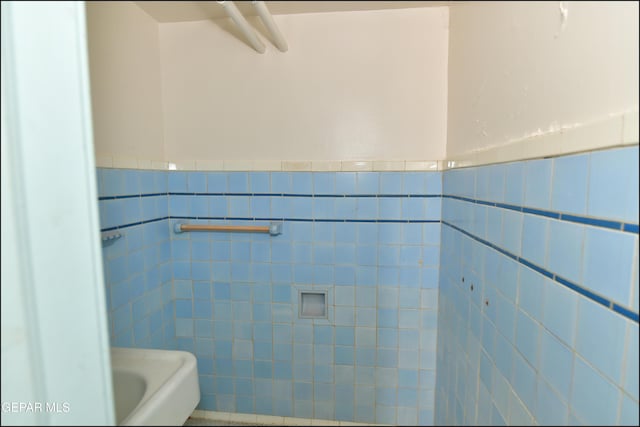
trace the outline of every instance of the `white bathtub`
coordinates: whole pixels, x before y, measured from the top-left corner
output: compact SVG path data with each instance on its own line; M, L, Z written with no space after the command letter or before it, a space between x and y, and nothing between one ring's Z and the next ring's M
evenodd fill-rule
M200 399L196 359L193 354L182 351L121 348L113 347L111 351L111 362L117 425L183 425L198 404Z

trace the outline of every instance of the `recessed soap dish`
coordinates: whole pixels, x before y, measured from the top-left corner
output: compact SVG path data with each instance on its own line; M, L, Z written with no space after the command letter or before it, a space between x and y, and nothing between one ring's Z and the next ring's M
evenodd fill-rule
M299 294L299 318L327 318L327 306L326 302L327 298L327 291L301 291Z

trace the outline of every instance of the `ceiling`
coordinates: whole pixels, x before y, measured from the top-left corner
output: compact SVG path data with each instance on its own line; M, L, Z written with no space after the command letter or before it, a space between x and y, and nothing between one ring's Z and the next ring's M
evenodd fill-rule
M350 11L391 9L427 7L449 6L453 1L265 1L267 6L272 15ZM159 23L192 21L223 18L227 16L223 7L215 1L136 1L135 3L149 15ZM239 10L246 16L257 15L250 1L236 1Z

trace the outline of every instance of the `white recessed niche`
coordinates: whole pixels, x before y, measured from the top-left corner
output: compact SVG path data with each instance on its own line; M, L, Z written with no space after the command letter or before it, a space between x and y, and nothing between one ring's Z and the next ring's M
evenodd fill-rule
M327 291L300 291L299 296L299 318L327 318Z

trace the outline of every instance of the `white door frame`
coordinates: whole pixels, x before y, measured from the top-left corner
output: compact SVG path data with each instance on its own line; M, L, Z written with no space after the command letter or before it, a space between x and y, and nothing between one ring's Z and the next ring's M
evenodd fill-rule
M2 1L2 148L1 166L2 230L1 301L2 305L1 374L2 425L111 425L115 423L111 376L105 293L103 280L92 129L85 12L85 2L16 2Z

